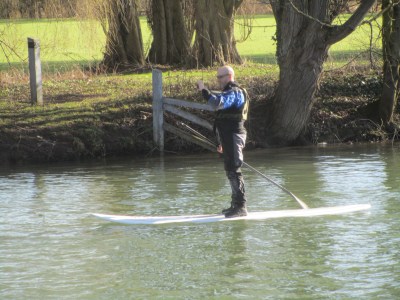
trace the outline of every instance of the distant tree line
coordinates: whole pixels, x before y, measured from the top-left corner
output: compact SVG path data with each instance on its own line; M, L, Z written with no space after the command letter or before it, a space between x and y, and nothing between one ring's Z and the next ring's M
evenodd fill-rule
M0 5L0 18L4 19L19 18L68 18L76 16L76 10L79 0L1 0Z
M78 16L82 11L86 1L78 0L0 0L0 19L23 18L69 18ZM255 0L244 1L241 13L248 14L261 14L272 13L271 7L266 5L261 1ZM139 7L144 8L150 0L139 0L138 3ZM140 15L145 15L146 11L142 9L139 12ZM97 2L95 0L91 2Z

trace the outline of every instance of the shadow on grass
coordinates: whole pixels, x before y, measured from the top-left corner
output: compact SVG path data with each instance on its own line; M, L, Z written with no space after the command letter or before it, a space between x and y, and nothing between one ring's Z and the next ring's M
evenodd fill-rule
M63 61L42 61L42 74L50 74L64 73L77 70L78 69L84 71L89 71L94 69L99 66L100 62L99 60L67 60ZM0 65L0 71L4 71L6 72L11 71L15 71L27 74L29 73L29 64L27 60L23 62L11 62L13 63L1 62Z
M82 102L83 100L99 98L100 97L105 97L108 95L106 94L80 94L70 93L66 93L64 94L60 94L53 96L46 101L47 103L52 104L59 103L59 104L71 102Z
M11 128L15 126L24 126L29 125L29 127L45 126L50 123L54 126L62 126L66 123L72 123L79 122L83 120L90 121L104 121L111 122L128 117L138 110L149 110L151 106L142 100L143 99L133 98L128 98L116 101L104 101L85 104L87 105L82 106L78 103L76 107L62 107L57 106L33 107L28 104L16 110L15 108L2 110L0 117L3 121L2 128ZM87 95L79 97L87 98Z
M357 59L365 59L369 57L370 53L369 49L362 49L358 50L331 50L329 51L328 60L330 60L340 62L345 62L352 59L356 58ZM381 56L381 49L379 49L373 48L372 51L373 55L377 57L377 58Z
M42 74L47 75L61 74L76 71L81 71L83 72L88 71L93 72L98 69L101 62L100 60L85 60L46 61L42 61ZM326 63L341 64L345 64L354 61L368 61L370 58L370 53L368 49L364 50L339 50L329 51L329 55ZM253 55L242 55L242 58L246 60L258 64L277 66L277 60L275 54L255 54ZM27 74L29 73L28 61L23 62L14 62L9 64L6 62L0 62L0 71L7 72L11 71ZM151 66L137 69L133 68L128 68L121 74L147 73L151 72ZM373 49L373 58L377 60L382 60L381 49ZM177 68L169 66L156 66L166 71L172 71Z
M344 51L339 50L329 51L328 58L326 62L330 63L334 63L343 64L353 61L368 61L370 58L370 53L368 49L366 50L342 50ZM258 54L256 55L242 55L242 58L255 63L271 65L277 65L277 60L275 55L267 54ZM373 49L372 53L375 60L381 60L381 52L380 54L381 49Z

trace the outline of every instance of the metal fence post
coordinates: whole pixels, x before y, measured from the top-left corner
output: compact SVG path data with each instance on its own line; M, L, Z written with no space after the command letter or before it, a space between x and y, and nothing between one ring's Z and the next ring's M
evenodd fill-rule
M163 102L162 79L162 71L155 69L152 72L152 79L153 101L152 105L153 107L153 138L155 143L158 147L161 152L165 151L164 150L164 125L163 106Z
M40 56L40 42L36 39L28 38L28 43L29 63L30 79L31 99L31 103L36 104L43 105L42 75Z

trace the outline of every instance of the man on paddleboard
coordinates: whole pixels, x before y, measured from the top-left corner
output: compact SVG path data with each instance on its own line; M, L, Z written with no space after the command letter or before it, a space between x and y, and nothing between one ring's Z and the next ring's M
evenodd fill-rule
M218 152L223 153L225 170L232 189L231 204L229 208L223 210L222 213L228 218L238 217L247 215L245 191L243 176L241 172L241 167L243 163L243 153L242 151L245 146L246 136L247 135L244 123L247 118L248 110L248 98L246 90L240 87L235 81L234 70L229 66L223 66L218 69L217 74L217 79L222 92L218 93L212 92L204 86L203 80L198 81L198 88L202 93L203 97L210 105L216 109L216 114L214 127L219 141Z

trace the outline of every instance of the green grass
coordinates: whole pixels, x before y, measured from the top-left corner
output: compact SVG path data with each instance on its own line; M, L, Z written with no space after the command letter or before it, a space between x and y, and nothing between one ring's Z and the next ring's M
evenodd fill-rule
M2 20L0 23L0 34L2 38L16 53L10 51L6 51L12 66L23 69L27 68L28 53L27 52L27 37L32 37L40 40L41 50L41 57L43 68L52 71L65 71L76 65L87 65L100 61L103 56L106 37L99 22L92 20L60 19L48 19L46 20ZM144 45L145 49L148 49L151 42L151 33L145 19L141 18L141 23ZM9 68L7 59L4 55L0 55L0 70L5 70Z
M39 38L41 45L41 58L44 71L54 73L60 72L62 73L75 68L76 66L89 65L100 61L103 55L105 42L105 35L99 23L92 20L58 19L49 19L45 20L0 20L0 36L16 53L11 52L5 47L8 58L1 52L0 59L0 71L10 71L9 59L12 68L27 72L27 37ZM261 64L276 65L275 53L276 45L272 38L275 33L275 21L273 15L257 16L252 20L253 29L248 39L237 44L238 49L243 58L250 62ZM333 46L330 51L330 58L326 64L332 66L338 66L346 63L361 52L365 52L369 48L370 29L368 24L360 27L347 38ZM149 49L152 38L151 33L144 17L141 21L145 52ZM236 38L241 41L244 33L247 29L242 20L238 17L235 27ZM374 47L379 50L382 44L378 38L378 27L374 25ZM349 16L343 16L337 22L342 22ZM365 54L361 60L365 59Z
M22 103L29 105L30 93L27 73L27 37L38 37L41 42L41 56L43 72L43 87L46 104L79 106L84 105L91 105L96 102L117 101L123 99L130 99L136 95L145 95L141 98L149 98L151 94L151 73L122 75L114 74L106 74L102 76L95 76L82 71L80 66L95 63L101 60L105 41L105 36L98 22L69 19L65 20L0 20L0 32L4 41L15 49L18 55L8 54L13 67L9 66L4 56L0 54L0 102L4 101L9 104ZM272 15L255 16L252 22L253 28L250 37L245 41L238 44L239 53L247 60L246 64L234 67L239 80L244 79L249 80L253 77L269 75L276 78L278 71L275 58L275 44L272 38L275 33L275 21ZM189 95L198 79L203 79L211 88L215 88L215 68L199 70L164 70L164 89L167 96L184 96ZM325 69L340 67L367 48L369 43L369 26L362 26L353 34L341 42L332 47L330 58L326 63ZM141 18L145 49L149 48L151 41L151 35L145 19ZM243 21L239 18L236 23L236 37L240 40L243 35ZM364 56L355 61L356 65L369 64ZM380 44L378 40L375 46L379 48Z

